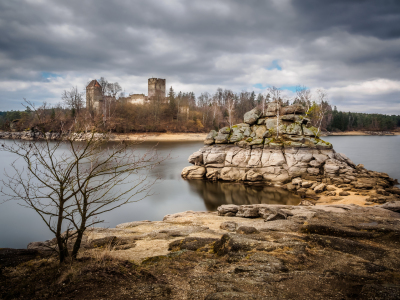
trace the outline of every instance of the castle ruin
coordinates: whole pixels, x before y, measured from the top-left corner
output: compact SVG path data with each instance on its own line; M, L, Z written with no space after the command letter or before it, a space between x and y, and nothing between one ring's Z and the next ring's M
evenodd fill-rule
M98 111L101 109L103 100L102 94L102 90L101 86L98 82L98 81L94 79L90 82L86 88L86 107L90 109L88 110L94 111Z
M134 104L144 104L148 101L153 100L162 100L162 102L166 102L166 79L156 78L148 78L148 97L144 94L130 94L126 97L120 97L117 101ZM102 91L102 87L96 79L95 79L90 82L86 88L86 107L93 111L97 111L101 112L102 110L104 98Z
M157 96L166 98L165 97L166 95L166 79L156 78L149 78L148 81L148 98L151 99L156 99Z

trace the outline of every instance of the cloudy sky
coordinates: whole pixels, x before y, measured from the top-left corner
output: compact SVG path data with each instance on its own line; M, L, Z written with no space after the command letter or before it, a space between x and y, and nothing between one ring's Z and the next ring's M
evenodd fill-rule
M218 87L239 92L243 90L265 93L267 88L272 85L282 88L289 98L298 84L314 89L323 88L328 91L330 102L340 110L392 114L400 114L400 0L270 0L227 1L221 0L136 0L72 0L64 1L42 0L0 0L0 111L20 109L23 97L38 103L45 101L52 104L59 102L62 91L76 85L83 92L87 81L102 76L113 82L118 81L127 93L147 93L147 77L166 78L168 87L172 85L176 90L214 93Z

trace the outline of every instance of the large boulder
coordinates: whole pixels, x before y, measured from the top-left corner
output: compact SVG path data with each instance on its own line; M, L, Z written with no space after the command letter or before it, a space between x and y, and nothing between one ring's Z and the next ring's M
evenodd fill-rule
M276 113L278 108L278 106L276 102L271 102L270 104L269 102L266 108L266 112L269 113L273 113L273 116L277 114ZM267 114L266 116L268 116Z
M302 128L300 124L296 123L293 123L287 126L286 125L285 132L286 134L295 135L302 135Z
M215 138L215 143L218 144L225 144L229 142L228 140L229 136L229 134L225 134L220 132L218 132L217 136Z
M220 175L220 179L227 181L232 181L245 180L246 176L246 172L245 169L230 167L224 167L226 168L222 168Z
M281 108L281 113L282 115L295 114L303 114L305 113L305 109L302 105L298 105L294 104L296 105L291 105Z
M251 149L241 149L240 151L236 152L236 153L231 159L231 165L237 167L247 167L248 162L251 156ZM228 160L228 157L227 158Z
M307 126L303 124L302 127L303 135L308 136L316 137L318 135L317 132L318 134L318 129L314 127L310 126L312 127L305 127Z
M218 133L214 130L211 130L209 134L207 136L204 142L204 144L209 145L214 144L215 140L215 136L216 137Z
M225 134L229 134L231 131L230 127L224 127L220 129L219 132L220 133Z
M254 125L253 128L254 138L258 139L263 138L263 136L267 129L265 125Z
M190 166L184 168L181 174L182 177L186 179L201 179L203 178L205 173L206 173L206 168L201 166Z
M231 131L232 132L230 138L229 137L229 142L232 143L238 142L247 137L250 135L250 128L248 124L242 123L243 124L239 124L232 126Z
M248 124L252 125L257 122L261 114L261 111L257 108L255 108L250 111L245 113L244 116L244 122Z
M217 167L223 167L224 165L226 154L225 152L218 152L216 153L210 153L205 155L204 160L204 164L207 165L215 164L219 164L222 165Z
M277 122L277 118L270 118L265 121L265 123L267 130L274 131L276 130Z
M199 151L195 152L191 155L190 155L188 160L189 162L190 163L196 165L202 165L203 163L203 153Z

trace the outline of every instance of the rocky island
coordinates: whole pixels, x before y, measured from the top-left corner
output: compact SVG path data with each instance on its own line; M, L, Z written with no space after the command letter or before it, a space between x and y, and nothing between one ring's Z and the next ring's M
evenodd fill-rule
M195 166L185 167L182 172L182 177L186 179L199 179L246 182L261 182L272 185L280 186L306 197L317 199L323 196L334 197L351 195L347 192L351 190L356 194L364 194L369 197L367 202L372 202L382 203L396 199L400 194L400 189L396 188L397 180L391 178L385 173L366 170L362 164L356 165L344 154L336 152L331 144L319 138L319 130L311 125L305 113L304 107L300 105L290 105L282 108L276 103L271 103L264 112L256 108L244 114L244 123L222 128L217 132L212 129L204 142L205 146L190 156L188 161ZM337 191L342 195L336 193L337 188L345 189ZM364 192L369 190L368 194Z

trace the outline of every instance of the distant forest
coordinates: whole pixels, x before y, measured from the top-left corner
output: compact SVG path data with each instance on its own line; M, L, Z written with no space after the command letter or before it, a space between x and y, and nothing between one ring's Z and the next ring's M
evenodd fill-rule
M369 114L363 113L357 113L337 111L336 106L331 113L331 119L327 127L327 131L350 131L355 130L378 131L384 131L393 130L397 127L400 127L400 116L398 115Z
M336 105L333 109L328 100L328 95L322 89L313 94L306 87L298 87L295 98L286 99L282 95L281 90L274 87L268 89L267 93L257 95L253 92L244 92L237 93L219 88L214 94L203 93L196 97L194 93L176 93L171 86L166 98L159 101L151 100L144 104L132 104L121 101L114 94L111 98L105 91L104 98L107 103L103 113L94 113L85 108L84 94L78 92L76 87L63 93L59 104L52 106L44 103L39 107L33 108L28 105L21 111L10 111L0 112L0 130L7 131L11 130L18 131L37 129L49 131L59 131L74 127L79 128L81 132L91 131L123 133L136 132L205 132L243 122L244 113L256 107L263 109L272 101L279 101L284 106L296 103L305 106L312 124L324 131L349 131L353 130L372 131L389 131L400 127L400 116L337 111Z

